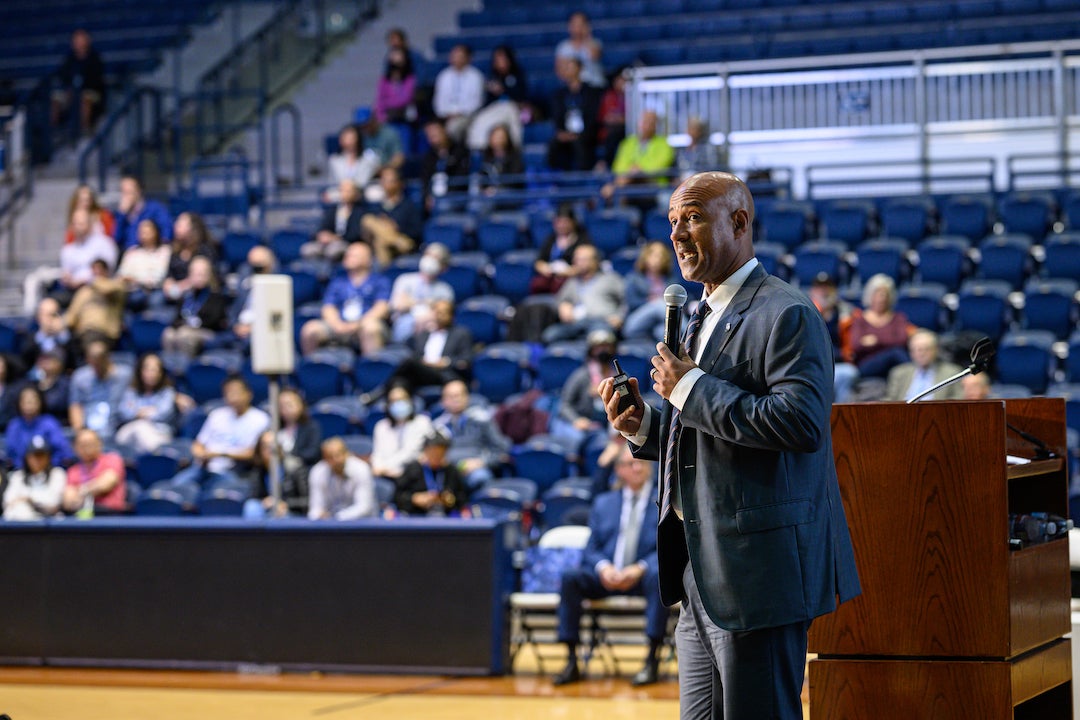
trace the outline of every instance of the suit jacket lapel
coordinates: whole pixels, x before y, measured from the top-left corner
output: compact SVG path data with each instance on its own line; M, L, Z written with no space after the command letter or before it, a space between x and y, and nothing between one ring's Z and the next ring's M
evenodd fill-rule
M713 366L741 323L745 312L768 275L759 263L740 288L719 319L698 364L706 373L710 372Z

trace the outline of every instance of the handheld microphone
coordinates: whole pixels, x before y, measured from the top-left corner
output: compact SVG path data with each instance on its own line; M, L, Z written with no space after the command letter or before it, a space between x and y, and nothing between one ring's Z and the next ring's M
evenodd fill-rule
M681 311L687 300L687 294L685 288L678 284L671 284L665 289L664 296L666 311L663 341L675 356L680 356L679 339L681 328Z

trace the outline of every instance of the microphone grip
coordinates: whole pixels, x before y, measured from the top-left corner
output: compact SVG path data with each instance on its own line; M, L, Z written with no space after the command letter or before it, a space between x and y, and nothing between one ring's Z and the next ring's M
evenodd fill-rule
M681 306L668 304L666 310L663 341L675 356L680 356L679 338L681 330Z

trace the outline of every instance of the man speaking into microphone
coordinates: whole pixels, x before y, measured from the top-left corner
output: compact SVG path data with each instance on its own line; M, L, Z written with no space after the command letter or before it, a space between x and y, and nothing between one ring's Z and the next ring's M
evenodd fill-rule
M676 631L682 720L802 719L801 698L809 622L861 592L836 476L830 433L833 355L829 334L814 305L802 293L764 271L755 258L752 244L753 200L747 186L732 174L712 172L692 176L677 188L670 201L671 241L684 278L704 284L704 294L684 333L679 354L659 342L651 373L653 388L663 399L662 408L645 407L636 380L630 381L634 405L620 413L612 381L607 378L597 387L611 422L627 438L636 457L660 460L658 550L661 597L666 604L684 602Z

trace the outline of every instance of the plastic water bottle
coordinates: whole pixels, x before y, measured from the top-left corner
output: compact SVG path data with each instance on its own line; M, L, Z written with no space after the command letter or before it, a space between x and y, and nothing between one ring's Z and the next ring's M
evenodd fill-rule
M92 519L94 516L94 496L91 494L87 494L81 507L76 511L75 516L77 519L84 520Z

